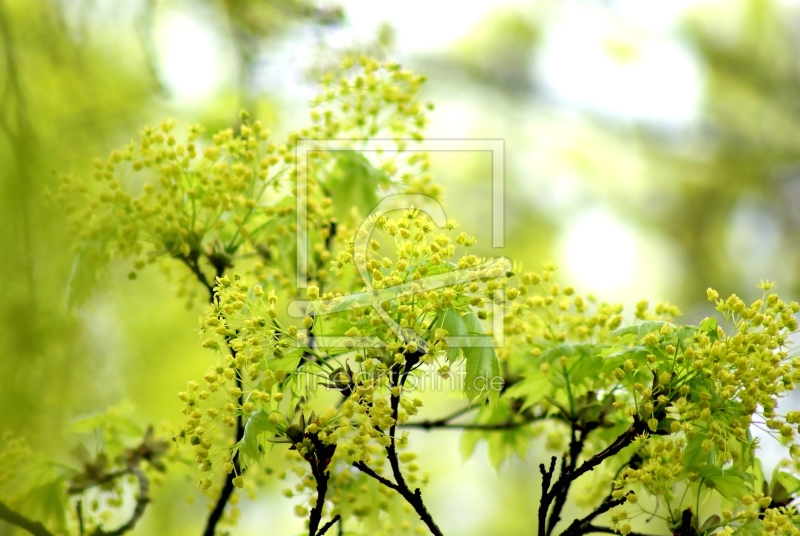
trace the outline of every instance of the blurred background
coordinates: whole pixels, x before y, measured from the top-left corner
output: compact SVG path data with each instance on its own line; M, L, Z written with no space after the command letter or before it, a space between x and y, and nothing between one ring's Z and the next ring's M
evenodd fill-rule
M690 323L712 313L704 294L708 286L754 300L758 279L775 279L785 300L800 298L800 36L800 2L789 0L560 0L471 2L409 0L400 3L348 0L319 3L285 0L0 0L0 430L24 435L34 447L58 458L69 450L68 424L74 419L129 400L140 423L177 423L181 404L175 395L188 379L201 377L213 357L197 343L197 309L189 309L157 270L145 271L136 282L126 280L127 266L114 265L90 300L78 312L66 309L66 289L73 263L72 244L45 193L62 171L89 176L92 161L134 137L142 127L167 116L205 123L210 131L234 124L243 107L278 133L304 126L317 71L344 51L381 52L428 77L424 98L435 102L428 138L503 139L505 148L505 248L491 249L490 160L485 154L441 153L432 158L434 176L446 188L445 209L481 240L483 254L505 255L535 270L545 259L558 262L563 280L601 298L630 305L641 298L678 304ZM538 501L537 450L495 469L481 446L466 463L459 454L459 432L430 433L415 432L416 451L436 451L422 463L431 473L429 505L447 534L529 534L531 505ZM194 535L200 532L204 501L186 502L194 493L194 475L174 471L155 492L155 501L134 534ZM298 533L302 525L274 481L254 501L242 500L241 535Z

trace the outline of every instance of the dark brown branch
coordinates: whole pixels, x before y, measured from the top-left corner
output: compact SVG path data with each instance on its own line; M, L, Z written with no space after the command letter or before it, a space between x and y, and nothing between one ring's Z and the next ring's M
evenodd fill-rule
M396 450L395 433L396 435L400 396L391 395L390 402L394 422L389 430L390 444L386 447L387 459L389 460L393 475L397 485L397 490L401 495L412 507L434 536L444 536L425 506L421 495L421 491L418 487L412 492L406 483L401 470ZM418 362L422 354L415 353L406 355L406 362L402 373L397 365L391 368L391 388L398 387L402 388L412 367Z
M452 423L450 421L475 408L466 408L450 416L441 419L409 422L400 425L404 428L417 428L426 430L441 429L466 430L491 431L500 431L516 429L523 427L533 422L545 419L547 415L523 415L521 421L511 418L501 422L493 423Z
M317 532L316 536L322 536L340 520L340 515L337 514L334 518L332 518L329 522L322 526L318 532Z
M45 526L38 522L30 519L12 510L6 505L0 501L0 519L10 524L25 530L35 536L55 536Z
M198 281L205 287L209 294L209 302L213 304L214 300L214 287L200 267L198 262L199 258L197 255L182 255L177 257L184 265L186 265L195 276Z
M355 462L353 466L387 487L399 493L414 509L421 519L435 536L443 536L441 530L436 524L426 507L422 498L420 488L415 489L413 493L406 483L401 472L395 444L395 436L400 396L391 395L390 400L392 411L392 416L395 422L390 428L389 432L390 440L390 445L386 447L387 457L390 463L395 482L379 475L363 462ZM404 384L410 369L414 363L410 363L407 355L406 371L402 373L396 366L391 369L391 387Z
M540 472L542 476L542 493L538 513L538 529L537 534L540 536L545 536L546 528L546 520L551 500L549 496L549 492L550 486L555 469L557 459L554 455L551 459L549 468L546 468L544 464L539 465Z
M203 536L215 536L216 526L221 519L225 508L235 488L233 481L237 473L241 474L244 472L240 465L239 458L239 452L237 449L232 457L231 462L234 466L234 470L227 474L223 487L213 509L209 515L203 534ZM244 429L242 415L238 414L236 421L236 443L242 440L244 433ZM236 386L241 389L242 385L241 379L237 374L236 379ZM240 405L244 402L242 393L239 398ZM231 353L235 356L235 352L231 349Z
M105 474L98 478L81 483L71 483L67 490L67 494L74 495L82 493L88 489L98 486L102 486L111 482L121 477L132 474L131 468L127 467L127 468Z
M142 441L137 447L127 449L123 457L125 464L124 468L105 473L102 469L103 465L97 462L87 463L83 473L79 473L73 476L67 489L69 495L80 495L89 489L96 487L102 487L128 475L133 475L137 480L139 489L134 509L128 521L113 531L106 531L100 526L91 532L91 536L119 536L133 529L143 515L150 500L150 484L140 465L145 461L158 471L164 471L165 467L161 458L168 448L165 442L154 438L153 426L149 426ZM78 521L78 532L82 536L85 532L82 501L79 496L75 507Z
M591 471L605 460L615 455L624 448L631 444L637 437L646 431L647 427L645 422L634 416L634 421L628 429L622 434L616 438L614 442L602 451L592 456L572 472L560 476L553 488L552 492L557 492L563 489L584 474Z
M623 498L606 500L597 508L592 512L583 518L575 519L565 531L561 533L561 536L579 536L591 531L587 529L592 526L591 523L592 520L615 507L625 503L627 499L626 497L621 497Z
M137 479L139 486L139 492L134 510L131 516L127 522L115 530L107 532L99 528L91 534L94 536L119 536L133 529L143 515L150 501L149 488L149 481L143 471L137 466L131 466L130 471Z
M373 469L368 466L363 462L356 462L352 465L362 472L366 474L372 478L376 480L385 486L395 491L400 492L399 487L395 484L389 480L376 473Z
M585 532L583 534L597 533L616 534L620 533L608 527L593 525L589 524L586 528ZM627 536L655 536L657 535L646 534L648 533L632 532L629 532Z
M459 424L451 424L451 421L473 410L478 409L478 406L469 406L460 409L445 417L438 419L413 422L408 422L402 425L403 427L420 428L428 430L434 428L455 428L464 426Z
M76 514L78 522L79 536L84 536L84 531L83 506L82 499L78 499L76 503Z
M325 470L325 466L320 462L316 455L318 450L315 448L314 458L308 460L311 467L312 474L315 480L317 495L317 500L310 513L309 520L309 536L316 536L322 518L329 477Z
M244 472L240 465L238 449L233 455L231 461L235 469L227 474L219 496L207 519L206 525L203 532L203 536L215 536L216 527L223 515L226 506L235 489L233 481L236 475ZM200 268L198 262L199 255L178 257L195 275L198 280L209 292L209 301L213 306L215 297L214 288ZM242 440L244 433L243 415L239 414L236 419L235 439L237 443ZM217 278L222 277L226 264L214 263ZM236 374L236 385L241 391L242 383L240 376ZM244 401L244 391L239 396L238 404L242 405ZM228 345L229 351L235 359L236 352ZM230 343L230 336L226 341Z
M572 423L570 446L568 455L562 459L561 468L557 481L551 485L552 480L555 469L556 458L552 457L550 469L546 471L544 465L540 465L540 470L543 476L542 489L542 496L540 501L538 536L550 536L560 519L560 514L566 502L571 484L584 474L591 471L605 460L615 455L624 448L631 444L636 438L646 430L646 424L636 416L634 421L628 429L619 436L607 447L577 466L577 460L582 451L586 434L595 428L578 427L576 423ZM552 504L553 509L548 520L548 513Z
M583 450L586 435L593 427L579 429L578 424L574 422L571 423L570 441L568 457L562 459L561 468L559 478L574 471L579 457ZM551 536L556 524L560 521L561 512L566 503L569 490L569 484L566 487L554 496L553 507L550 517L547 524L546 536Z

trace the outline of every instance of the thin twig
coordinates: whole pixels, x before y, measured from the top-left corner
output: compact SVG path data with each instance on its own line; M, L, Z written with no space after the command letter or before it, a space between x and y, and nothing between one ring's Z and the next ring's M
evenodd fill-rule
M244 472L240 465L238 449L233 455L231 461L235 469L227 474L225 481L215 504L209 515L202 536L215 536L216 527L223 515L226 506L235 489L233 481L236 475ZM213 305L215 296L215 287L210 282L205 274L199 266L199 255L182 256L176 257L189 268L198 280L209 291L209 303ZM238 414L236 420L235 438L237 443L244 437L244 427L242 415ZM223 276L225 266L212 263L215 268L217 279ZM226 338L231 356L236 357L236 352L230 346L230 337ZM240 376L236 374L236 385L241 391L242 383ZM244 391L239 396L239 404L242 405L244 401Z
M27 531L34 536L55 536L45 526L38 522L30 519L12 510L6 505L0 501L0 519L15 526L19 527Z
M92 533L92 536L119 536L133 529L144 513L147 506L150 501L149 488L149 480L138 465L130 467L130 472L136 476L139 486L139 492L134 510L127 522L115 530L107 532L100 527Z
M589 532L588 527L591 527L591 521L595 519L598 516L626 502L628 496L617 499L606 500L592 512L583 518L575 519L565 531L561 533L561 536L577 536L585 534Z
M597 533L614 534L620 534L614 530L609 527L600 526L589 524L583 534ZM627 536L657 536L650 534L637 532L629 532Z
M400 490L396 484L378 474L372 469L363 462L356 462L352 465L360 471L366 474L372 478L376 480L385 486L395 491L400 492Z
M209 302L213 304L214 300L214 286L209 281L207 277L200 267L197 258L186 255L177 256L177 258L186 265L195 276L198 281L204 286L209 293Z
M329 521L329 522L322 526L318 532L317 532L316 536L322 536L332 527L338 522L340 521L340 515L338 514L333 518Z
M392 411L392 417L394 421L389 431L390 444L386 447L387 459L389 460L393 475L397 485L397 490L412 507L434 536L443 536L442 532L427 509L421 495L421 491L418 487L412 492L406 483L401 470L399 460L397 455L395 439L399 409L400 395L390 395L390 404ZM395 365L391 370L391 388L398 387L402 388L414 363L413 356L418 361L421 355L407 354L403 372Z
M647 427L645 422L635 417L633 422L630 427L605 449L589 458L574 471L566 475L561 475L553 488L552 492L557 492L566 487L573 481L577 479L584 474L591 471L605 460L610 457L615 455L624 448L631 444L637 437L646 431Z
M634 421L629 428L614 440L608 447L592 456L577 467L577 460L582 452L586 435L596 427L578 427L576 423L572 423L570 445L568 454L562 460L559 476L555 483L551 484L555 469L556 457L552 458L550 467L547 471L542 463L539 468L543 476L542 489L539 510L538 536L551 536L555 527L560 520L560 514L566 502L571 484L584 474L591 471L605 460L615 455L630 444L647 429L645 422L634 416ZM553 508L548 519L551 504Z
M557 459L554 455L551 459L549 468L546 468L544 464L539 464L540 472L542 476L542 493L538 513L538 529L537 534L540 536L545 536L547 514L550 504L549 492L550 486L555 469Z
M106 484L112 482L118 478L131 474L133 473L130 467L125 468L120 470L107 473L96 479L77 484L71 483L67 490L67 494L74 495L82 493L88 489Z
M83 507L83 503L81 499L78 499L76 503L76 513L78 522L79 536L84 536L84 530Z
M322 518L329 476L326 472L326 468L320 461L318 457L321 447L318 441L313 440L315 449L312 458L308 459L316 485L317 496L317 500L309 515L309 536L315 536Z

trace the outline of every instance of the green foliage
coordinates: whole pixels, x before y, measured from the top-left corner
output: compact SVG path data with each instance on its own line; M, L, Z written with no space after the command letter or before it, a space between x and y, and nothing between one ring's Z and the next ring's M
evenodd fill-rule
M416 486L426 483L409 447L409 428L463 427L462 456L470 456L479 442L487 443L490 462L498 469L512 456L524 458L543 435L545 448L560 455L561 466L543 464L538 536L552 536L572 486L595 470L609 491L593 502L591 514L564 527L563 536L613 531L626 535L634 529L627 520L640 515L659 519L675 534L797 534L798 513L792 506L799 482L791 472L778 472L766 488L755 455L758 446L748 429L756 423L780 437L795 468L798 461L800 412L778 413L778 402L800 381L800 360L790 348L800 304L782 301L764 282L762 298L748 305L735 295L723 301L709 288L708 295L719 314L696 325L678 325L675 305L639 302L626 326L622 305L602 302L556 283L553 263L536 272L519 273L500 260L483 258L470 252L476 241L451 220L440 222L416 206L385 214L373 210L383 194L411 192L437 195L427 173L427 158L407 149L427 122L415 95L422 79L391 63L347 58L337 72L324 75L322 93L313 103L312 126L275 143L262 125L241 114L242 124L204 140L201 126L189 126L185 142L177 139L173 120L143 131L141 139L95 164L99 190L67 176L57 196L68 208L81 243L74 276L76 304L102 264L115 257L133 258L136 271L149 262L178 260L184 269L183 286L205 287L209 304L199 322L204 346L218 356L201 383L190 380L179 396L184 417L172 437L200 471L199 488L215 502L206 529L214 532L235 487L255 493L260 467L282 452L299 480L283 494L301 499L294 512L308 519L309 536L317 536L325 518L370 533L390 521L393 532L407 533L412 516L399 505L404 501L430 533L442 534ZM138 447L129 442L143 431L118 414L78 422L76 430L101 429L107 453L85 459L83 468L66 475L75 494L104 485L114 463L138 479L140 496L129 524L133 527L147 496L138 465L140 460L161 471L165 447L147 432ZM463 409L449 418L421 420L423 400L414 383L430 377L453 382L463 394ZM331 156L322 142L345 134L372 142L387 136L393 149L365 157L356 149ZM298 282L287 275L298 269L293 242L298 209L307 206L310 263ZM299 166L295 155L300 138L312 144L307 165ZM39 494L54 512L67 507L54 505L60 483ZM294 177L307 183L307 198L300 196ZM120 484L111 479L118 500Z

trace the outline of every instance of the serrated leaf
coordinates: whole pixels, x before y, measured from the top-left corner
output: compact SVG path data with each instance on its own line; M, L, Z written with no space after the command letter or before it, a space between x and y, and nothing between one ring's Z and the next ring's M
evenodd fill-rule
M714 490L727 499L731 501L738 499L751 492L750 488L745 484L745 480L738 471L731 472L730 470L723 471L715 466L707 465L701 468L700 476L713 483ZM712 469L716 470L713 475L705 476L704 473L708 473L707 469Z
M502 385L498 378L500 378L500 370L499 363L493 343L490 337L486 336L480 321L477 316L472 313L467 313L462 318L465 327L470 337L469 347L462 348L465 358L466 375L464 385L464 390L470 403L481 403L488 399L489 403L493 405L497 402Z
M708 461L710 453L705 452L701 446L707 435L705 432L698 432L687 444L684 450L683 459L684 473L692 472L698 469L702 463Z
M100 275L106 268L106 263L102 260L103 256L100 251L97 244L87 242L82 245L73 262L67 285L67 306L70 310L79 308L87 301L98 282Z
M522 411L536 404L548 394L550 385L549 377L545 374L538 371L528 371L525 375L523 380L507 389L504 394L504 398L519 398L525 400L519 410Z
M274 433L276 429L275 425L269 419L269 413L264 410L258 410L251 414L246 422L243 436L240 442L240 452L251 459L256 460L260 459L262 453L259 449L258 437L260 434L268 431Z
M485 346L471 347L464 350L466 362L466 373L464 389L470 403L480 403L488 399L490 404L496 404L502 386L497 378L500 378L499 362L493 345L489 344Z
M55 527L60 531L66 528L66 515L68 504L62 479L59 478L32 488L20 500L20 511L25 515L44 523L48 526Z
M451 308L443 312L442 319L441 328L448 331L448 347L446 353L448 361L452 363L458 356L459 352L463 347L468 345L468 340L464 339L469 336L469 333L463 319L459 313Z
M774 475L774 480L782 486L786 491L787 495L791 496L799 490L800 490L800 479L786 472L781 471Z
M716 333L718 325L717 317L713 316L704 319L699 326L700 330L707 332L712 332Z
M474 431L466 431L461 434L459 449L463 462L466 462L473 455L478 442L482 438L482 434Z
M662 327L662 326L668 322L660 321L646 321L641 323L619 328L609 333L609 338L621 337L627 335L636 334L637 340L641 339L646 335Z
M733 532L733 536L760 536L764 533L764 529L761 520L751 520L744 523Z
M546 350L540 354L539 359L540 361L551 362L561 357L586 356L590 356L594 354L596 349L596 345L583 343L577 344L565 344L556 345Z

